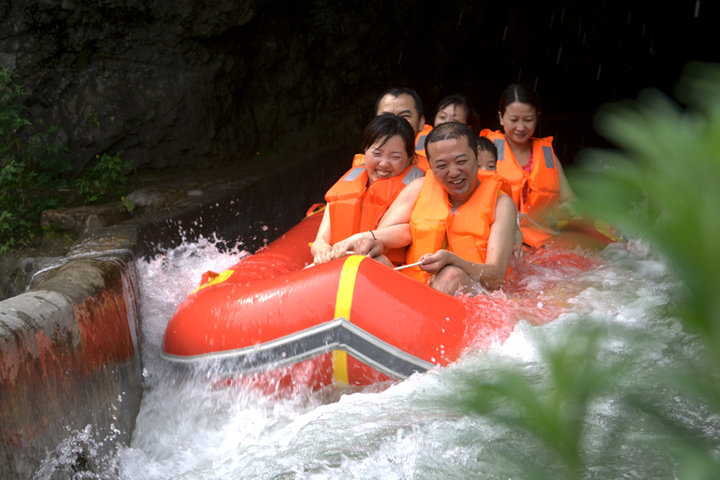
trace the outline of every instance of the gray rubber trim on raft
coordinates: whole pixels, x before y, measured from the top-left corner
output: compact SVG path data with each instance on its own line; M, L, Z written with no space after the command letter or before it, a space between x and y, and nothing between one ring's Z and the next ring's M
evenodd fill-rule
M436 365L412 355L376 337L348 321L342 316L328 322L261 344L228 351L189 356L180 356L162 352L162 357L169 361L187 364L209 364L222 370L228 369L241 374L252 374L296 363L335 350L342 350L375 369L394 379L402 380L417 372L425 372Z

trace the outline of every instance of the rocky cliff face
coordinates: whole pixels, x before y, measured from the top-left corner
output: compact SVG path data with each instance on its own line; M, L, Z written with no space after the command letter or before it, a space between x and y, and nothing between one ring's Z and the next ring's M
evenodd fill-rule
M209 164L278 147L275 142L291 133L297 134L286 141L300 148L308 143L301 135L318 108L298 85L306 81L311 69L304 37L296 35L292 17L279 22L257 12L264 4L250 0L193 1L61 0L27 1L19 0L0 4L0 65L17 70L28 98L26 103L32 117L59 127L60 139L68 142L75 166L83 166L99 153L118 153L133 160L136 167L159 168L200 163ZM322 92L325 85L310 85ZM337 127L340 137L347 133ZM312 144L319 140L307 139Z
M70 0L49 1L16 1L4 4L5 13L1 28L0 59L4 65L17 69L30 99L28 103L32 115L60 128L61 139L69 142L72 157L80 166L98 153L123 151L123 156L134 160L136 166L164 167L203 157L209 160L218 155L216 139L228 135L232 113L224 106L223 98L231 87L230 73L240 68L226 52L212 47L211 43L230 30L242 26L252 19L255 11L252 1L212 1L213 8L207 8L205 2L181 1L177 2L120 0L77 2Z
M61 140L67 140L75 167L85 166L96 154L120 152L140 169L214 164L236 159L348 141L357 144L378 93L393 85L417 88L424 100L429 119L436 102L444 95L460 91L469 96L479 110L484 127L496 128L495 104L505 84L520 80L535 85L545 104L541 135L554 135L561 158L569 162L592 134L591 117L599 104L636 95L641 86L671 87L687 58L718 58L709 41L711 16L690 0L659 9L652 1L584 3L570 0L507 5L483 0L454 0L446 2L371 0L307 0L5 0L0 3L0 65L17 70L28 97L26 103L33 117L59 127Z

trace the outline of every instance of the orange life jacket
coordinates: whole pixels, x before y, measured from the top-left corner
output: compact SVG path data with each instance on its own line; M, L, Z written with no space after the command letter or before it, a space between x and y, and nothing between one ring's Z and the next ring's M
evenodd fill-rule
M495 207L502 182L493 172L479 173L481 183L471 197L453 213L447 193L433 175L432 171L428 171L410 217L410 227L412 235L412 242L407 251L406 263L416 263L422 255L435 252L442 248L446 238L448 250L467 260L477 263L485 263L490 229L495 217ZM409 276L426 284L430 275L418 267L412 267L402 271Z
M415 141L416 164L423 172L427 172L429 168L429 164L427 158L425 148L426 143L425 142L427 135L432 131L433 127L429 124L425 124L422 129L417 135Z
M352 167L364 166L365 164L365 154L363 153L359 153L354 155L353 161L352 163Z
M493 140L498 150L497 167L498 174L507 180L511 186L513 200L518 208L518 212L528 215L530 219L523 217L520 223L524 243L534 247L540 246L553 238L553 234L549 232L542 214L543 210L555 204L559 197L560 184L556 158L552 146L553 137L531 138L533 164L530 172L526 173L518 163L502 132L485 129L480 134Z
M423 176L423 172L413 164L400 174L390 178L377 180L368 187L368 177L367 170L363 167L354 167L344 174L328 191L325 196L329 210L331 229L331 245L361 231L372 230L376 228L382 216L403 188L416 178ZM404 248L387 251L386 254L392 262L401 263L404 258Z

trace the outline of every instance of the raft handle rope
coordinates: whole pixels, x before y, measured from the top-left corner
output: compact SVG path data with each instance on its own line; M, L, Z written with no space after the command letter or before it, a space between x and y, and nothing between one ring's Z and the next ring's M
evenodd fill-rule
M315 263L311 263L307 265L302 269L307 269L315 266ZM350 250L349 250L344 253L347 255L354 255L355 253L354 251Z
M423 263L420 261L409 264L403 265L396 267L393 269L397 271L421 265Z
M423 263L419 261L414 263L398 266L393 269L397 271L418 266L422 264ZM307 269L315 266L315 263L311 263L304 267L304 269ZM346 254L348 255L352 255L355 253L352 251L347 251Z

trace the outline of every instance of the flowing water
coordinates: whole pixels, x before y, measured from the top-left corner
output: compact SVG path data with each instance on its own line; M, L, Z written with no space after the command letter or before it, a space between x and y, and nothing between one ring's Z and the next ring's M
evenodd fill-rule
M137 262L140 294L145 390L131 445L118 447L112 457L102 460L93 475L79 478L166 479L292 479L525 478L505 461L507 451L518 458L536 459L549 454L523 430L503 426L482 415L471 415L452 407L451 400L464 394L468 378L488 377L507 364L519 365L528 375L541 377L548 365L542 354L544 344L564 338L575 326L587 324L652 332L643 342L629 344L624 336L607 336L598 355L606 364L631 353L635 359L622 373L625 383L631 383L651 365L678 361L696 348L692 337L684 333L679 321L668 312L678 286L666 264L641 241L612 245L599 254L600 262L590 270L542 268L528 269L514 288L534 292L525 299L551 313L551 318L524 318L520 306L515 314L521 316L505 341L471 350L455 364L413 376L406 381L365 390L333 388L318 392L301 391L289 398L270 398L239 386L218 389L207 373L181 374L159 356L163 331L176 306L195 286L205 270L221 271L236 262L245 253L217 251L212 242L200 241ZM635 413L618 407L611 390L602 402L592 404L588 416L585 447L590 467L584 478L675 478L669 465L624 441L610 459L603 455L611 431L636 420ZM671 398L679 415L715 435L720 424L717 416L705 416ZM639 422L633 434L637 440L648 433ZM494 293L498 301L506 302L505 293Z

